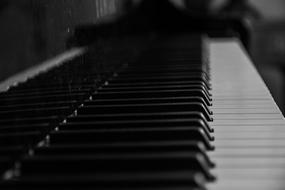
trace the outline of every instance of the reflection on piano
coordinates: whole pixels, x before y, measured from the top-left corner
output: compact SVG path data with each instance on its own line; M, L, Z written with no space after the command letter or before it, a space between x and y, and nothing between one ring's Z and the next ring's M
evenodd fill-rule
M123 18L117 22L94 27L80 27L73 38L67 43L85 46L72 49L52 60L13 77L1 84L0 106L0 170L2 177L0 184L1 189L159 189L220 189L284 189L285 130L283 117L262 80L253 66L238 38L211 39L203 35L219 36L223 34L227 37L242 32L226 25L226 30L209 25L207 18L193 30L183 26L189 16L183 15L183 21L167 32L168 23L156 25L161 18L150 22L147 29L141 32L137 29L131 28L136 17L141 18L142 10L138 9L132 22ZM164 1L160 1L164 11L180 19L176 10ZM212 21L221 24L229 21L218 19Z

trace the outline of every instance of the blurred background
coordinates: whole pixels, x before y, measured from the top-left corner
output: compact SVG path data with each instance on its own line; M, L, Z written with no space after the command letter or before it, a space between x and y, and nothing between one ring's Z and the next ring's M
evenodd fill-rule
M94 24L114 17L122 13L132 6L133 1L125 0L0 0L0 7L0 81L4 80L8 77L43 61L65 51L66 47L66 40L72 33L75 26L85 24ZM191 0L172 0L177 6L183 8L187 7L191 11L195 12L206 11L212 14L231 14L247 20L250 36L248 52L256 65L284 115L285 112L285 72L285 0L219 0L199 0L195 1ZM208 10L204 10L206 4Z

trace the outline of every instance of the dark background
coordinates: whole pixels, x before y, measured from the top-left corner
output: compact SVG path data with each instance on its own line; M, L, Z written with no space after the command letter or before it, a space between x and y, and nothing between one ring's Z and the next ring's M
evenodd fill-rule
M74 27L80 24L93 24L103 21L107 18L112 17L123 11L123 0L22 0L0 0L0 7L0 81L18 72L30 67L56 55L64 51L66 39L72 35ZM256 65L270 89L276 101L284 114L285 111L285 85L284 81L285 73L285 0L250 0L251 3L262 15L261 19L251 22L249 27L251 35L250 46L250 54ZM217 11L226 0L213 0L211 7L212 11ZM182 0L172 0L178 5L182 5Z

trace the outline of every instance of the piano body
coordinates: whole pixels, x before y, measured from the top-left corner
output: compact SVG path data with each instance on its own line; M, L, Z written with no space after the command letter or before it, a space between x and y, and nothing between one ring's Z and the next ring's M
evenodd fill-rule
M284 118L252 63L244 47L246 36L245 30L239 21L221 18L197 18L177 10L166 1L161 0L153 1L145 1L133 12L119 19L114 23L103 24L96 26L80 26L66 44L71 48L64 53L35 67L12 77L0 84L0 167L1 179L0 186L2 190L18 189L141 189L177 190L196 189L223 190L248 189L281 190L285 188L285 133Z

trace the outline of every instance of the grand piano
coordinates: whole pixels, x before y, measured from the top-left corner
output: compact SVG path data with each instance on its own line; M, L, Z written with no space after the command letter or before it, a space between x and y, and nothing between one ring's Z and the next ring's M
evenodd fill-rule
M223 190L248 189L281 190L285 188L285 133L284 118L248 55L246 48L248 36L246 29L240 20L218 17L198 16L179 10L164 0L145 0L131 12L112 22L93 25L77 26L74 35L67 40L68 50L52 59L11 77L0 84L0 169L1 177L0 186L2 190L38 189L95 189L184 190L188 189L201 190Z

